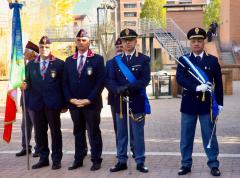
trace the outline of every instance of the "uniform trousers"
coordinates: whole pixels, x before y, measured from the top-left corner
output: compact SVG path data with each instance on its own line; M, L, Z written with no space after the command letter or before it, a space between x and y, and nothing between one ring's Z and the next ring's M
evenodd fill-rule
M81 107L83 108L71 109L70 108L71 119L72 117L74 127L73 129L73 133L75 137L75 153L74 160L75 158L75 163L77 163L83 160L86 146L85 144L86 136L85 137L86 128L87 126L88 138L89 136L89 141L91 148L91 161L94 163L101 163L102 161L101 154L102 156L102 147L103 147L102 143L102 139L100 127L100 115L101 109L94 109L87 107Z
M33 116L33 111L28 108L26 108L26 123L27 127L26 126L27 134L27 139L28 149L32 150L31 149L32 147L30 143L31 138L32 134L32 128L34 128L34 137L35 143L36 145L34 146L35 152L36 153L38 153L38 147L36 143L36 133L35 128L36 130ZM25 120L23 117L22 120L21 126L22 136L22 148L26 150L27 146L26 148L26 142L25 137L26 139L25 130Z
M39 111L33 111L34 115L34 119L36 127L36 140L39 147L39 149L40 161L44 161L48 160L49 152L48 141L48 137L47 133L48 129L48 124L50 129L52 142L52 153L51 155L53 163L60 163L62 158L62 135L61 128L60 113L60 109L50 109L46 107Z
M132 142L132 145L135 156L135 160L137 164L140 164L145 162L145 150L144 131L145 119L144 119L139 122L137 122L132 119L130 119L130 138L130 142ZM121 119L119 114L116 114L117 128L117 136L118 140L117 147L117 157L119 162L122 163L126 163L128 158L127 154L128 138L128 130L127 126L128 122L125 114ZM137 117L143 114L136 114L133 116Z
M182 159L181 164L182 162L182 166L191 168L192 164L192 157L193 147L195 132L198 116L198 115L192 115L184 113L182 113L181 116L181 136L180 147ZM205 152L208 158L208 162L207 163L209 168L218 167L219 167L219 162L217 159L219 152L218 144L216 134L216 129L215 131L212 140L211 145L211 149L207 148L208 143L211 136L212 131L214 124L215 123L211 122L210 115L208 114L202 114L204 115L199 115L199 118L201 129L202 139Z

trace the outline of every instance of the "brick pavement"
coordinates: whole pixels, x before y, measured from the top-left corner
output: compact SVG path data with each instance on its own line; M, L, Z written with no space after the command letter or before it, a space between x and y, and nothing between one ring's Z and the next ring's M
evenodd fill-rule
M146 163L150 170L149 174L141 174L135 170L135 164L132 160L132 168L133 172L130 176L127 171L116 173L110 173L108 169L116 163L115 153L115 142L113 134L114 133L112 123L110 116L109 108L105 106L102 112L102 119L101 126L103 138L104 150L102 167L99 171L93 172L89 171L91 165L89 154L84 161L84 167L73 171L68 171L67 168L72 162L74 149L74 140L72 134L72 123L69 114L62 115L63 146L64 152L62 163L62 169L54 171L49 167L43 168L39 170L26 170L26 157L16 158L14 153L20 149L21 135L20 125L21 123L21 112L17 116L17 121L14 125L12 139L10 144L6 144L1 139L0 144L0 177L23 178L31 177L36 178L72 177L95 178L93 177L103 178L107 177L122 178L126 177L163 178L173 178L178 177L177 172L180 164L179 143L179 131L180 127L179 116L180 99L176 98L172 99L167 99L151 100L152 114L147 119L145 127L146 149L147 154ZM220 151L220 158L222 174L222 178L240 178L240 125L239 121L240 109L240 82L234 82L234 96L225 96L224 109L219 121L217 129ZM192 173L182 178L206 178L210 177L209 170L206 164L206 159L202 145L200 129L198 124L195 139ZM0 116L0 135L2 135L2 124L3 114L1 111ZM38 159L30 157L31 164L35 163Z

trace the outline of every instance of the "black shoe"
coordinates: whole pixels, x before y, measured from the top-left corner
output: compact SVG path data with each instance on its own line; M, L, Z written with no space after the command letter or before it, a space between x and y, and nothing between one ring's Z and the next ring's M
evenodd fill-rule
M79 162L75 162L75 160L72 165L69 167L68 166L68 170L73 170L83 166L83 160Z
M110 172L117 172L122 170L126 170L127 168L127 164L126 163L122 163L118 162L114 167L110 168Z
M61 167L61 163L53 163L52 168L52 170L60 169Z
M101 163L93 163L93 164L90 169L91 171L95 171L100 169L101 167Z
M35 157L39 157L39 153L35 152L34 152L32 156Z
M179 169L178 174L179 175L184 175L190 172L191 172L191 168L183 166Z
M221 174L220 170L216 167L212 167L214 168L211 168L211 175L214 176L220 176Z
M35 163L32 167L32 169L36 169L41 168L47 166L49 166L49 161L48 160L46 161L39 161L36 165Z
M138 164L137 163L137 168L136 169L141 172L144 173L148 173L148 168L142 163Z
M16 153L16 157L25 156L27 154L27 150L26 149L22 149L20 152ZM29 148L29 153L30 155L31 151Z

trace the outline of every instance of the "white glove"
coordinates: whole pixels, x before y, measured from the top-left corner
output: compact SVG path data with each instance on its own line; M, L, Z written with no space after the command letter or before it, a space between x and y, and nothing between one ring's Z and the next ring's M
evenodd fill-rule
M198 85L196 88L196 91L199 92L199 91L204 92L208 91L206 90L211 90L211 86L210 86L207 84L200 84L202 85Z
M224 107L220 105L218 106L219 112L219 114L222 112L223 108Z

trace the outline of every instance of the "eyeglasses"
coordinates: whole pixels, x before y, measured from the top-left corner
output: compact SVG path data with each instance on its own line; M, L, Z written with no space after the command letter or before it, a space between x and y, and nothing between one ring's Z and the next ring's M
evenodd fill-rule
M88 40L84 39L77 39L77 42L86 42Z

